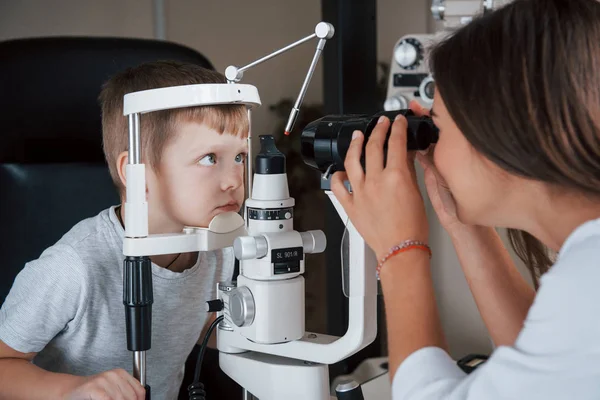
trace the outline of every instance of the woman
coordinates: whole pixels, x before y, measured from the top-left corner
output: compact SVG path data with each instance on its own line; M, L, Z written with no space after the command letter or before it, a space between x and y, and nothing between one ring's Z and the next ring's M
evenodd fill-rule
M451 236L482 317L497 347L488 362L467 377L448 355L436 305L429 266L428 229L424 206L416 181L412 155L406 153L406 121L402 116L392 123L386 166L382 147L391 123L384 117L371 134L366 145L366 174L359 163L365 137L357 131L345 161L346 173L334 175L333 189L355 225L381 261L379 273L384 293L388 327L390 370L393 381L393 399L448 399L600 399L600 175L600 3L594 0L518 0L463 27L433 50L430 60L437 87L431 115L441 134L432 157L417 155L424 170L428 194L441 222ZM514 228L513 240L537 277L548 269L550 261L547 250L558 253L556 264L541 278L537 294L516 270L493 227ZM341 183L349 179L353 190L350 194ZM390 254L392 247L398 245L401 249Z

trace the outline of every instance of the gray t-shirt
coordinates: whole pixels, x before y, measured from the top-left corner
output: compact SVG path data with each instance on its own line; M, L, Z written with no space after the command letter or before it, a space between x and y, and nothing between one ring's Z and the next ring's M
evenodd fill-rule
M132 353L127 350L123 299L123 258L122 249L124 232L112 207L96 216L78 223L54 245L44 251L40 258L28 263L16 279L10 292L0 311L0 339L15 350L25 353L38 352L33 362L44 370L86 376L117 368L132 372ZM232 248L201 253L195 266L178 274L152 264L154 300L152 311L152 347L147 353L147 380L155 399L176 399L183 378L185 361L197 341L208 316L203 304L214 297L217 282L231 278L234 258Z

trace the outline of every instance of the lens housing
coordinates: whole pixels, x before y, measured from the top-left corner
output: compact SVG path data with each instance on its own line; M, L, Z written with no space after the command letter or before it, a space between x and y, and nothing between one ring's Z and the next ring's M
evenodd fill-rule
M356 130L362 131L366 139L370 136L380 116L387 116L392 122L398 114L404 115L408 121L407 136L407 151L426 150L431 144L437 142L439 135L439 131L430 117L418 117L409 109L404 110L388 111L381 112L371 116L367 115L329 115L314 121L307 125L301 134L301 154L306 164L324 173L328 170L332 172L344 170L344 161L351 141L352 133ZM391 129L391 125L386 137L384 148L387 157L387 146ZM364 147L363 148L361 161L364 168ZM364 140L363 146L366 146L367 140Z

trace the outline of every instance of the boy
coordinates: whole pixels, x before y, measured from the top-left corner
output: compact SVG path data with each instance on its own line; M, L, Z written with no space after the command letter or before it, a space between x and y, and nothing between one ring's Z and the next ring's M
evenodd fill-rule
M124 209L119 205L75 225L66 235L34 261L27 264L16 280L0 312L0 399L87 399L144 399L144 389L128 372L132 367L132 354L126 347L122 276L123 266ZM247 150L248 121L245 105L226 105L186 108L149 113L141 116L142 149L146 172L150 233L181 232L184 226L207 226L213 217L222 212L240 210L244 199L244 162ZM153 309L152 348L147 353L147 379L155 399L176 399L182 379L185 361L208 321L203 302L215 296L216 282L232 278L233 256L231 249L212 252L163 255L152 257L154 300ZM171 62L154 62L130 69L111 78L103 87L101 96L104 150L111 174L124 204L128 140L126 119L123 115L123 96L130 92L179 85L226 82L221 74L194 65Z

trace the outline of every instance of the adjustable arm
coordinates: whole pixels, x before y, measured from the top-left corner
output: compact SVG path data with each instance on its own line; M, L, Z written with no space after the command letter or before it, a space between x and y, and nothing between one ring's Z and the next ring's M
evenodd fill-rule
M243 77L243 72L270 59L275 57L314 38L320 39L317 45L316 51L304 81L298 97L292 110L285 129L285 134L289 135L292 130L312 76L315 70L327 40L333 37L334 33L334 28L331 24L324 22L320 22L315 28L315 33L304 38L240 68L233 66L226 67L225 75L229 83L238 83Z

